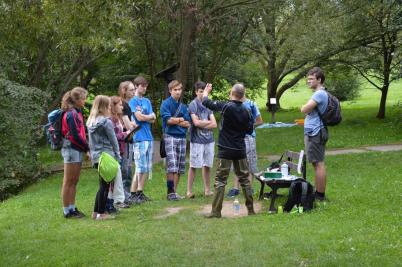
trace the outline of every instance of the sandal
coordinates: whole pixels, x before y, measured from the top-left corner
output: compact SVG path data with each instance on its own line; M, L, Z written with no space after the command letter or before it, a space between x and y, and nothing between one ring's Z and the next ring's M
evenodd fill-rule
M105 213L103 214L97 214L95 221L96 220L106 220L115 219L116 217L112 215Z
M206 197L209 197L214 195L214 192L207 192L209 193L204 193L205 198Z
M187 192L186 197L190 199L194 199L195 197L196 196L192 193L188 193Z

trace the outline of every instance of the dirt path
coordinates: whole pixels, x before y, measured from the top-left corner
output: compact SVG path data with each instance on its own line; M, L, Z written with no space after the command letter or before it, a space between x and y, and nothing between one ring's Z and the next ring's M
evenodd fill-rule
M337 155L357 153L365 153L373 151L389 152L390 151L402 151L402 144L387 144L383 145L367 146L356 148L334 149L327 150L325 154L329 156L333 155ZM154 164L162 161L163 159L159 156L159 151L160 141L154 141L153 149L154 147L153 162ZM46 171L51 173L63 171L63 165L61 164L59 165L55 165L47 168ZM266 158L270 161L278 160L280 157L280 155L270 155ZM83 163L83 168L91 168L91 163L88 161Z

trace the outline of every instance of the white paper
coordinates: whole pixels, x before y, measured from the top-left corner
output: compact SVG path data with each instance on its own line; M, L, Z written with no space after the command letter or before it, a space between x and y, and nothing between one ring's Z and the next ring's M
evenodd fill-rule
M270 104L277 104L277 102L276 98L270 98Z
M302 174L302 169L301 171L303 159L304 154L304 150L301 150L300 153L298 163L297 170L298 174Z

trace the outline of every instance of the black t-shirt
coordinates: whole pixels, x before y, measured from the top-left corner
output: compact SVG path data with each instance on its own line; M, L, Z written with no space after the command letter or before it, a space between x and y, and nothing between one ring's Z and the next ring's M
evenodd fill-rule
M127 115L130 121L131 121L132 112L130 107L128 103L124 101L123 102L123 116Z
M241 101L235 101L233 100L224 102L220 101L214 101L204 98L203 105L212 110L221 112L221 126L218 139L218 158L229 159L233 160L246 158L246 148L244 140L246 134L251 134L253 130L253 121L250 113Z

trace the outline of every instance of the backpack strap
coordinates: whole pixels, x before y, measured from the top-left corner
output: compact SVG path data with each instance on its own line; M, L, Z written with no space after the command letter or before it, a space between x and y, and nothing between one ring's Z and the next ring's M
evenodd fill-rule
M302 187L301 194L301 205L304 206L304 204L306 201L307 200L308 186L307 182L301 182Z
M297 184L297 182L292 182L289 189L289 193L288 200L289 200L293 199L294 195L294 191Z
M318 104L315 108L315 109L317 112L320 119L320 121L326 129L327 125L324 123L323 118L323 113L322 115L318 108ZM330 96L328 91L326 87L324 87L324 90L327 95L328 101L327 105L329 104L329 100Z
M175 114L171 117L176 117L179 113L181 109L182 104L183 103L179 102L179 105L175 112ZM166 127L162 129L162 133L166 132L164 130L170 126L168 124Z

